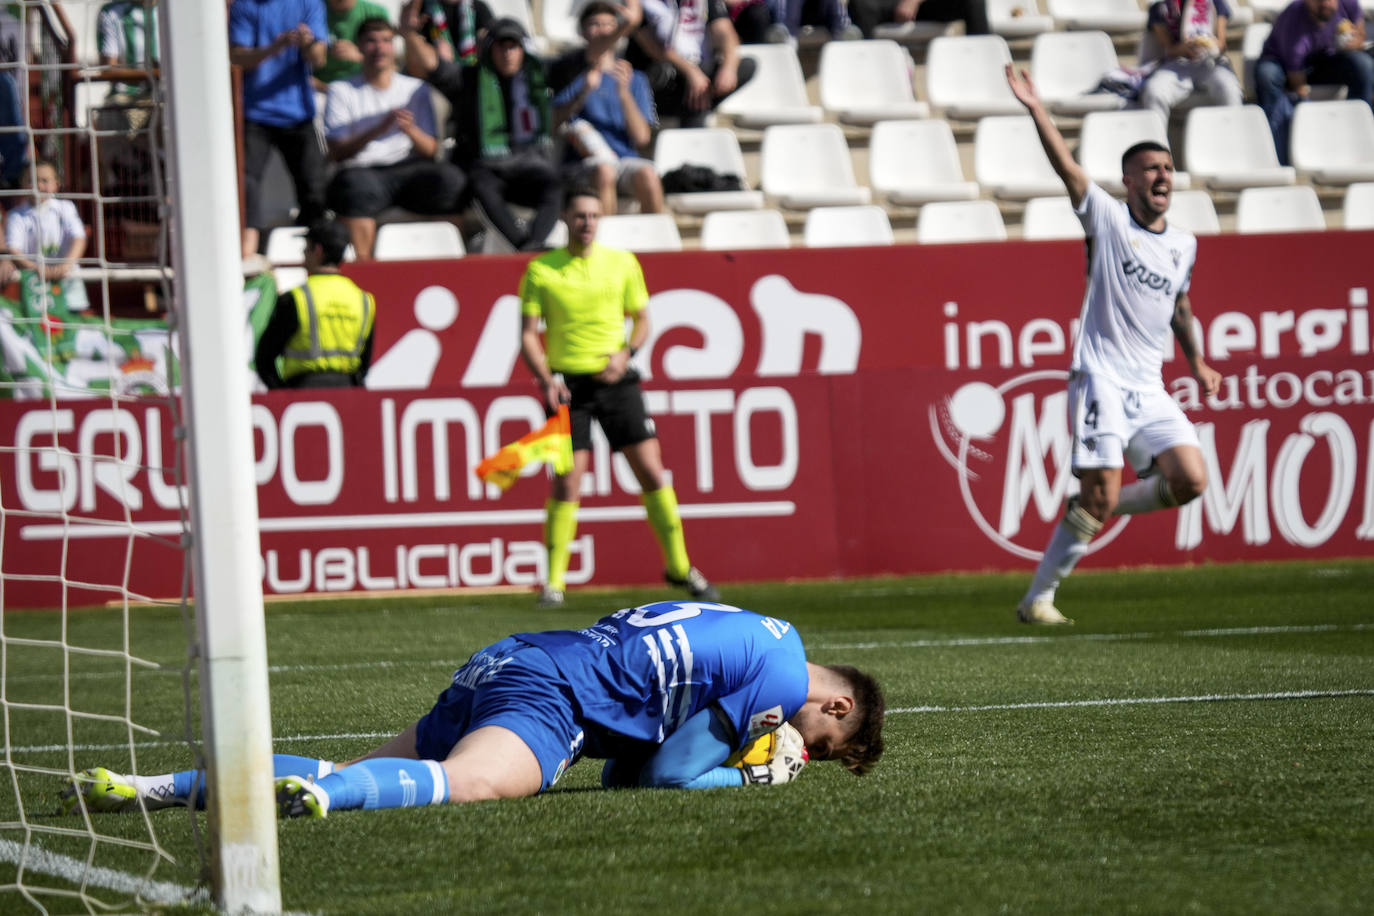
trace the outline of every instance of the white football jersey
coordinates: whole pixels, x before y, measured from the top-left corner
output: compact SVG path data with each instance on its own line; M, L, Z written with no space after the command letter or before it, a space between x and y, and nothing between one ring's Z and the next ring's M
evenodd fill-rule
M1190 232L1171 226L1156 234L1135 222L1124 202L1117 201L1095 184L1090 184L1077 212L1088 239L1088 276L1078 337L1074 347L1072 369L1103 375L1128 388L1145 388L1161 385L1163 358L1171 351L1173 338L1171 323L1177 296L1187 290L1196 254L1196 239Z

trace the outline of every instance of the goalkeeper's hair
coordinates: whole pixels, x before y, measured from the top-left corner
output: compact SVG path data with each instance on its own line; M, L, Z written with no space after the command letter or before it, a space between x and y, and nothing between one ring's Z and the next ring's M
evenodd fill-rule
M885 715L885 699L880 686L873 677L850 665L830 665L825 667L846 681L852 690L859 725L854 734L846 744L840 761L845 768L856 775L863 775L871 770L883 753L882 729Z

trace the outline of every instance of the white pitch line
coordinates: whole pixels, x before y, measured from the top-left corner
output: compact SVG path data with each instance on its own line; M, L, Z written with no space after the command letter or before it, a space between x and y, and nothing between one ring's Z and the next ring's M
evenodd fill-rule
M1079 641L1124 641L1178 638L1206 638L1287 634L1307 634L1374 630L1374 624L1328 624L1324 625L1306 625L1208 629L1122 633L1092 633L1033 636L974 637L964 638L815 645L809 648L821 650L866 650L888 648L930 648L1043 644Z
M1133 641L1174 638L1207 638L1365 631L1374 630L1374 624L1329 624L1118 633L1038 635L823 644L809 646L813 651L855 651L900 648L947 648L1014 645L1043 645L1070 642L1100 642ZM426 666L446 667L451 670L461 666L464 660L454 656L438 659L410 659L403 662L387 660L329 664L289 665L272 665L267 668L270 674L302 673ZM10 683L42 681L62 678L60 673L9 675ZM72 682L124 677L124 671L72 674ZM168 666L140 672L181 676L181 668Z
M1344 690L1312 690L1243 694L1217 694L1168 697L1111 698L1064 701L1049 701L969 706L926 706L889 709L886 714L1001 711L1012 710L1149 705L1184 703L1270 701L1306 699L1321 699L1374 696L1374 689L1348 689Z
M22 862L25 870L59 878L76 885L91 885L120 893L135 894L145 901L168 905L193 903L209 899L204 890L150 879L100 866L90 866L84 861L45 850L32 844L26 849L21 843L0 839L0 860L17 866Z
M9 751L16 753L64 752L70 748L73 752L122 751L130 748L129 742L113 743L70 745L58 744L13 747ZM345 733L326 735L296 736L274 736L273 743L286 743L362 739L374 740L389 739L395 736L395 731L382 733ZM147 740L134 742L133 747L140 750L163 747L186 747L186 740Z

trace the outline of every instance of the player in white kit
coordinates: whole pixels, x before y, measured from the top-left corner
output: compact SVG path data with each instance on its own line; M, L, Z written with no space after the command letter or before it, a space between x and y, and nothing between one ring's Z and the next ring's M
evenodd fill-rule
M1145 512L1185 504L1201 494L1206 485L1206 469L1195 429L1163 385L1162 364L1175 338L1204 394L1214 394L1221 376L1205 363L1193 334L1193 316L1187 291L1196 252L1195 236L1165 223L1173 182L1173 157L1163 145L1147 141L1125 151L1122 166L1127 202L1117 202L1093 182L1075 161L1027 76L1007 64L1006 73L1010 89L1032 116L1044 149L1064 184L1088 239L1088 276L1078 336L1074 345L1068 390L1073 447L1072 467L1081 484L1079 496L1070 499L1016 614L1021 622L1047 624L1072 623L1054 605L1055 592L1110 516ZM1140 479L1122 486L1122 467L1128 458Z

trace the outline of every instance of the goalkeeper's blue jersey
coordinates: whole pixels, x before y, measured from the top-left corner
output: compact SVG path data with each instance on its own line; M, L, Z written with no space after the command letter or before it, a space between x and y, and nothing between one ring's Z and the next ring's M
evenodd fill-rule
M809 680L802 640L789 622L724 605L686 601L667 601L619 611L584 629L517 634L514 638L545 650L571 687L590 746L613 744L616 739L660 743L696 713L715 704L734 728L737 748L760 735L773 730L797 712L806 700Z

